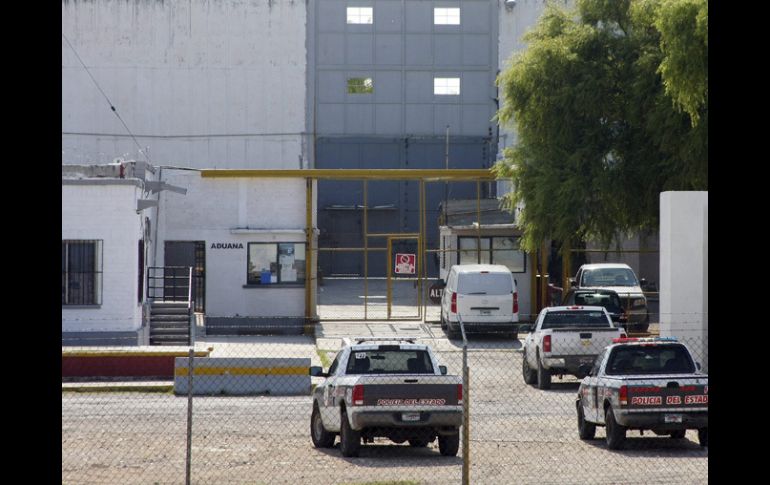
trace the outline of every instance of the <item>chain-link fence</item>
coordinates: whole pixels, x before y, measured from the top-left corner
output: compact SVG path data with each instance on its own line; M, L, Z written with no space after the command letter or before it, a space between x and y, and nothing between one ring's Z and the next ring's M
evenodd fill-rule
M449 339L438 323L410 322L322 322L313 327L299 326L295 335L208 335L200 328L193 347L133 347L97 346L63 346L62 423L62 483L186 483L351 483L463 483L464 464L470 483L706 483L708 470L707 425L707 341L701 335L678 338L691 353L650 351L675 345L665 341L623 344L636 350L622 366L605 349L619 335L593 328L551 333L547 352L540 334L521 331L515 340L510 333L468 334L467 346L460 337ZM370 348L342 357L346 336L408 337L412 342L369 342ZM311 428L314 404L325 413L316 437L321 446L314 446ZM414 368L420 345L427 345L434 356ZM338 377L310 376L313 365L336 372ZM407 348L413 353L394 359L379 351ZM362 392L341 376L367 377ZM369 430L344 428L343 418L360 425L369 423ZM643 416L643 435L629 418ZM369 360L368 370L354 369L359 358ZM357 456L348 456L354 439L358 445ZM596 385L580 388L583 375ZM463 378L464 355L468 366L467 378ZM618 447L619 429L626 438ZM285 325L271 333L286 333ZM607 442L608 428L615 442ZM463 434L467 428L467 453Z

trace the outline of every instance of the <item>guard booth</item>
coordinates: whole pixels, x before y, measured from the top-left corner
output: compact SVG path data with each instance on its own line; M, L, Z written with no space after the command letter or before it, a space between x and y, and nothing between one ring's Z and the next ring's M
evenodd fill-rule
M439 222L441 252L439 254L440 278L444 283L451 267L457 264L499 264L507 266L511 271L516 282L519 294L520 310L519 315L521 321L532 321L542 305L538 298L537 290L533 293L532 275L539 275L536 258L520 249L521 230L515 224L515 214L500 208L500 200L489 199L449 200L441 206Z

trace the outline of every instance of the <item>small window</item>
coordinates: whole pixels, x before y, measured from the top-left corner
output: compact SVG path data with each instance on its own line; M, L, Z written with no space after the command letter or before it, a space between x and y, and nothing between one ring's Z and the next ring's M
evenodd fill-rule
M460 78L434 78L434 95L460 95Z
M373 7L347 7L347 24L373 24Z
M372 78L349 78L347 81L347 92L350 94L369 94L373 93L373 82Z
M281 284L294 284L305 283L305 243L248 243L248 255L247 284L258 285Z
M434 8L434 25L460 25L460 8Z
M102 240L62 240L62 305L83 305L101 305L102 285Z

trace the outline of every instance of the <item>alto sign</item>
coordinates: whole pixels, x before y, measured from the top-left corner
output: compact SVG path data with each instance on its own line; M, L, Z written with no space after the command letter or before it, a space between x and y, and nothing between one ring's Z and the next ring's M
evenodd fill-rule
M440 304L441 302L442 295L445 284L438 282L429 287L429 298L433 303Z

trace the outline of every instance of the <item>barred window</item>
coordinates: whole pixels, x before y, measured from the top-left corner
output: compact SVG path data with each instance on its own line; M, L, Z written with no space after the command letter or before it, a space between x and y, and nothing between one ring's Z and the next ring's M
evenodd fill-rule
M100 305L102 301L102 240L62 240L62 305Z
M254 285L285 284L294 284L305 283L305 243L248 243L248 255L247 284Z

